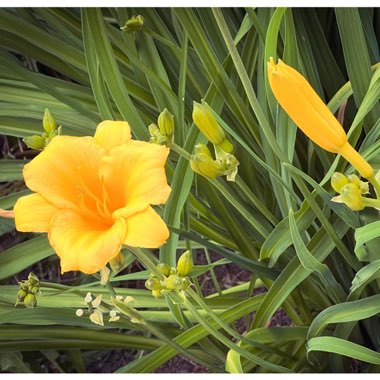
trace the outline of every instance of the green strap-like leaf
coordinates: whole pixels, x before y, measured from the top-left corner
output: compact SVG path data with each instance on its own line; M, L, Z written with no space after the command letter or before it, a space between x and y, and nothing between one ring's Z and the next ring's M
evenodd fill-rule
M380 237L380 221L376 221L359 228L355 229L355 238L356 242L355 247L355 253L359 259L365 261L369 261L370 257L369 257L364 244L376 238ZM380 253L379 256L380 259Z
M309 340L307 344L307 349L308 353L315 351L321 351L333 353L349 357L351 358L369 363L380 365L380 353L377 352L364 347L358 344L347 341L343 339L332 337L317 337Z

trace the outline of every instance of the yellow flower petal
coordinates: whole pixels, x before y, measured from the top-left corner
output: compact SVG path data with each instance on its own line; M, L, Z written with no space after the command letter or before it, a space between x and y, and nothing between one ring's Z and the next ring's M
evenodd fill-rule
M17 201L14 207L15 223L17 231L28 232L48 232L51 220L54 215L58 210L58 209L41 196L38 194L33 194L21 197Z
M108 153L112 148L127 143L131 140L131 130L128 122L124 121L112 121L108 120L100 123L97 127L96 132L94 136L94 141L99 144L103 146Z
M61 210L53 217L49 233L49 240L58 255L61 259L61 269L62 273L74 270L78 270L89 274L94 273L102 268L114 257L119 253L123 241L126 233L126 227L124 219L119 219L112 225L103 224L99 222L83 217L71 210Z
M164 166L170 150L166 147L139 141L132 141L128 144L125 144L115 148L107 156L103 157L100 171L100 175L104 180L108 196L113 202L113 209L117 210L113 215L114 218L122 217L127 217L145 209L150 205L156 205L165 203L172 189L168 185Z
M159 215L154 211L152 207L148 207L145 211L139 213L132 216L127 219L127 233L123 244L134 247L156 248L164 244L169 236L169 231L166 225Z
M78 200L84 193L87 200L96 196L101 199L101 182L98 176L98 171L100 160L104 152L103 148L93 142L93 138L89 137L80 137L56 136L49 144L45 150L24 167L23 175L27 186L33 191L38 193L55 206L59 208L69 208L74 210L78 210Z
M272 58L268 64L268 76L270 85L275 96L281 106L301 130L313 141L324 149L337 154L347 141L346 133L338 121L304 77L297 71L280 60L276 66Z

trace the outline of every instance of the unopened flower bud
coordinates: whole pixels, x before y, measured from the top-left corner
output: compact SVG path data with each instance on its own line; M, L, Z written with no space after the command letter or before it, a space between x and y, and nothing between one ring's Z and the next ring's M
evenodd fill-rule
M35 285L39 283L39 279L38 278L34 273L30 272L28 276L28 280L30 285Z
M369 192L369 184L368 182L360 181L359 190L360 188L361 194L368 194Z
M36 295L37 294L41 291L40 290L39 286L33 286L29 288L30 292L31 293Z
M203 150L207 149L208 152L197 153L191 156L190 161L190 165L193 171L203 176L210 178L214 178L218 177L221 173L221 169L219 164L214 160L212 158L211 154L208 149L205 145L197 148Z
M295 123L312 141L324 149L330 152L340 154L365 178L371 178L373 175L373 169L369 163L351 146L347 139L347 136L342 126L304 77L297 71L280 60L276 64L271 57L268 63L268 75L269 83L274 95L279 103L285 111Z
M182 282L180 288L182 290L187 290L187 289L191 284L191 283L188 277L184 277L182 280Z
M358 176L354 174L351 174L347 176L348 181L358 187L360 187L360 180Z
M27 291L23 290L24 289L20 289L17 295L17 301L19 302L23 302L27 294L28 294Z
M35 308L37 304L37 300L35 295L31 293L29 293L25 296L24 301L24 305L28 308Z
M226 142L226 136L223 130L211 112L206 105L193 102L193 112L192 116L195 124L202 133L209 141L215 145L219 145L223 144L223 150L229 153L233 151L233 145L227 140Z
M43 120L43 127L45 131L48 136L50 135L56 130L57 126L56 121L52 114L50 112L48 108L46 108L44 113Z
M152 290L152 295L156 298L160 297L162 293L162 290Z
M145 287L150 290L158 290L162 289L162 287L160 281L156 278L149 278L145 283Z
M42 136L38 135L31 135L33 136L28 136L22 139L22 140L29 148L37 150L41 150L45 148L46 144L46 142L44 138Z
M160 134L160 130L156 124L153 123L148 126L148 129L151 136L151 140L153 138L158 138L156 137Z
M165 276L166 276L166 277L170 275L170 266L168 264L164 263L159 263L157 266L158 270Z
M204 154L208 156L212 159L212 156L210 151L207 145L199 143L194 146L194 154L196 155L200 154Z
M180 256L180 257L177 264L177 272L180 277L186 277L191 271L193 267L193 263L192 256L191 252L189 250L185 252Z
M332 175L331 179L331 183L332 187L336 192L340 193L343 186L344 186L349 183L349 181L346 176L341 173L337 172L336 172Z
M360 189L358 187L351 183L348 184L342 187L341 192L341 198L344 203L351 209L354 211L359 211L365 208L364 207L364 206Z
M171 290L177 290L180 288L182 281L182 279L177 275L171 275L166 279L165 280L165 285L166 289Z
M174 130L174 116L165 108L160 114L158 118L158 126L161 133L163 135L167 137L169 141L171 141L173 136Z
M169 275L173 275L178 273L177 272L176 268L172 267L170 269Z
M79 317L83 316L84 313L83 309L77 309L75 314L76 314L77 317Z
M144 24L144 17L140 15L136 16L134 16L128 20L127 20L126 24L122 27L120 29L128 33L131 33L142 29Z
M348 181L356 186L360 189L362 195L363 194L368 194L369 192L369 186L368 182L361 181L357 175L353 174L347 176Z

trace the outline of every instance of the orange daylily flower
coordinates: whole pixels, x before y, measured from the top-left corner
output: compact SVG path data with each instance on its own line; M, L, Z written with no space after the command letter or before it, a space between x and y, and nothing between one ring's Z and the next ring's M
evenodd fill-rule
M78 270L89 274L98 271L119 253L122 244L135 247L155 248L165 243L169 235L167 226L151 206L165 203L171 191L167 181L164 167L169 151L166 147L139 141L132 140L130 128L127 122L119 121L104 121L98 125L94 137L56 136L40 154L24 167L23 173L26 185L35 193L19 198L14 207L15 222L17 230L27 232L47 232L49 241L61 260L62 273L73 270Z
M369 164L348 142L346 133L339 122L304 77L297 71L280 60L276 65L271 57L268 66L268 76L270 85L274 95L281 106L295 123L311 140L324 149L330 152L340 154L356 168L363 177L368 178L373 177L373 169Z

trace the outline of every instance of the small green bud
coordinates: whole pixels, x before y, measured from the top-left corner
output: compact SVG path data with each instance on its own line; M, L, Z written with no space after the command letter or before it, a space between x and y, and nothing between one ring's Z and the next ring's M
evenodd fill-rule
M348 181L353 184L359 188L360 186L360 180L358 176L354 174L352 174L347 176Z
M160 297L162 293L162 290L152 290L152 295L156 298Z
M44 149L46 145L46 141L45 140L42 136L38 135L31 135L33 136L28 136L22 139L22 140L27 146L28 147L32 149L40 150Z
M128 20L124 26L120 28L122 30L128 33L131 33L142 29L144 25L144 17L140 15L136 16L134 16Z
M178 273L177 272L176 268L172 267L170 269L169 275L173 275Z
M160 131L160 130L156 124L153 123L148 126L148 129L151 136L151 138L156 137L159 135Z
M182 280L179 276L172 274L174 275L170 275L166 280L165 278L165 285L166 289L171 290L179 290L182 282Z
M196 144L194 147L194 154L196 155L200 154L204 154L208 156L212 159L214 159L213 158L209 149L207 146L208 145L203 144L199 143L201 144Z
M28 293L26 293L28 292L22 289L20 289L17 295L17 301L19 302L23 302Z
M24 301L24 305L28 308L35 308L37 304L37 300L35 295L31 293L29 293L25 296Z
M168 141L172 141L172 139L174 131L174 116L165 108L160 114L158 118L158 123L159 129L162 135L166 136L168 139Z
M168 277L170 274L170 269L171 269L169 265L165 263L159 263L157 266L158 270L166 277Z
M52 114L50 112L48 108L46 108L45 111L43 118L43 127L47 135L50 135L56 130L57 126L56 121Z
M342 187L341 192L341 198L344 203L350 208L354 211L359 211L365 208L363 201L360 189L352 183L349 183Z
M191 271L193 267L193 263L192 256L191 252L189 250L185 252L180 256L180 257L177 264L177 272L180 277L184 277L188 275Z
M181 290L187 290L187 289L191 284L190 279L188 277L184 277L182 280L181 287L180 286Z
M369 192L369 184L368 182L360 181L360 185L359 187L362 195L363 194L368 194Z
M344 186L349 183L349 181L347 177L341 173L337 172L336 172L332 175L331 180L331 184L333 189L338 193L340 193L343 186Z
M215 145L223 143L226 138L225 134L223 130L207 106L200 104L196 102L193 102L193 112L192 116L194 122L197 127L208 140Z
M28 276L28 278L29 284L33 286L34 285L39 284L39 280L37 276L34 273L30 272Z
M162 288L160 281L156 278L149 278L145 283L145 287L150 290L161 290Z
M206 146L198 143L196 150L203 152L199 153L196 153L190 157L190 165L193 171L203 176L210 178L215 178L221 175L221 168L219 164L214 160L212 158L211 154Z
M30 289L30 293L34 294L35 295L39 293L40 291L40 290L39 286L31 286Z

